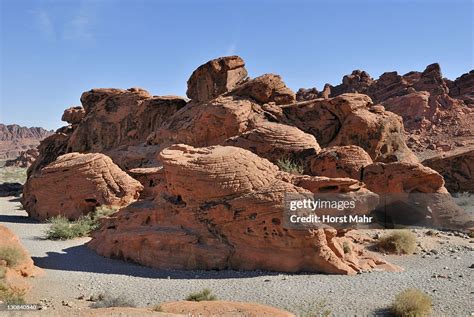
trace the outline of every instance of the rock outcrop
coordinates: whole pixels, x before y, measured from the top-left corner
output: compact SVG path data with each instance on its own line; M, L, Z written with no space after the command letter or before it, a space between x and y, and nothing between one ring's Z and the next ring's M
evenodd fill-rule
M0 250L2 251L0 255L0 286L4 292L0 292L0 304L2 303L2 293L11 289L17 289L27 291L30 289L28 278L35 277L42 274L42 270L35 266L29 254L20 243L19 239L13 232L3 225L0 225ZM10 257L3 256L7 254L14 255L14 259L11 255Z
M474 192L474 147L462 149L441 154L423 161L423 165L427 166L435 170L443 176L446 188L452 193L469 192Z
M311 193L305 186L316 192L324 186L325 190L331 189L335 192L344 191L349 194L375 197L355 180L333 179L330 187L327 178L297 177L279 171L275 165L244 149L218 146L202 148L195 148L184 145L174 145L161 152L167 191L163 192L152 200L145 200L133 204L104 220L100 230L94 232L89 246L104 256L128 259L141 264L158 268L187 269L237 269L252 270L259 269L290 272L305 271L345 274L354 274L359 271L379 266L389 269L396 268L360 249L334 229L322 229L313 231L288 229L283 226L284 219L283 202L285 193ZM351 255L343 253L342 242L352 249Z
M108 157L100 153L89 154L69 153L59 157L53 162L44 167L37 173L30 177L25 185L22 203L30 217L42 220L61 215L71 219L75 219L90 212L94 211L95 207L103 205L123 207L138 199L140 191L144 189L142 185L124 172Z
M84 119L85 115L85 111L83 107L81 106L74 106L65 110L61 119L61 120L69 123L73 125L78 124Z
M22 152L20 154L17 158L9 160L6 161L4 166L8 167L11 166L22 168L27 168L31 166L39 155L39 152L37 148L33 148Z
M294 103L296 99L295 93L285 85L280 76L272 74L266 74L256 78L249 80L238 88L232 93L239 96L247 96L252 98L259 103L264 103L273 102L278 105Z
M0 159L14 159L19 156L21 152L37 147L41 140L52 134L52 132L39 127L33 127L29 128L20 126L15 124L9 125L0 124Z
M192 74L188 81L188 88L186 93L189 98L196 102L206 102L213 99L218 96L230 91L242 83L247 77L247 72L244 61L239 56L230 56L212 60L198 67Z

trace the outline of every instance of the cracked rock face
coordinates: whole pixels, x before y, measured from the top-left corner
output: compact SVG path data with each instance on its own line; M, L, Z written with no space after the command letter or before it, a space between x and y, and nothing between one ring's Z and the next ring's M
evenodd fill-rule
M140 183L121 170L109 157L98 153L88 154L70 153L61 156L46 166L38 173L30 177L24 188L22 203L29 215L36 219L44 220L55 216L62 215L70 219L75 219L94 210L96 206L102 205L123 207L138 199L139 194L143 187Z
M278 171L277 167L268 161L244 149L219 146L199 148L183 145L174 145L161 152L167 190L153 199L140 201L130 205L104 221L100 229L94 233L89 245L101 255L131 260L151 267L173 269L236 269L253 270L257 269L292 272L303 271L349 274L379 266L389 270L396 270L397 268L355 246L340 233L333 229L307 230L296 230L283 227L283 201L285 193L311 193L311 189L330 188L335 192L353 192L373 200L374 194L367 190L357 180L310 177L299 177ZM344 253L342 246L345 242L353 251L349 254Z

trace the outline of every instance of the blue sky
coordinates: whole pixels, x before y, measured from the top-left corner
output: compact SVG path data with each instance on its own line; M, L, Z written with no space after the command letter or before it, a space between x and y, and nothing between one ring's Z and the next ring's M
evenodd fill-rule
M183 1L47 0L1 0L1 87L0 122L43 127L54 129L63 125L60 120L63 110L72 105L78 105L81 92L98 87L114 87L118 88L143 87L155 95L185 95L187 78L197 66L213 58L233 54L243 57L250 75L254 77L266 73L280 74L289 87L296 90L300 87L321 87L326 83L339 84L343 76L355 69L367 70L372 77L377 77L384 72L396 70L402 74L412 70L422 70L430 63L439 62L446 77L453 79L473 68L473 1L430 1L377 1L257 1Z

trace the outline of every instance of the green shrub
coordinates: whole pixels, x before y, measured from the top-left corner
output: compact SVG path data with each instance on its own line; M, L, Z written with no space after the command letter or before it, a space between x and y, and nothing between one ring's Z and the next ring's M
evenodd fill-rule
M47 239L54 240L66 240L88 236L90 232L98 228L100 224L100 218L109 216L117 211L116 207L100 206L95 209L95 211L85 216L82 216L76 220L70 221L63 216L58 216L50 219L49 221L51 225L45 234Z
M18 288L10 288L5 284L1 282L0 283L0 299L4 304L8 304L12 305L17 304L24 304L26 303L24 297L26 293L26 290Z
M344 243L343 241L343 250L344 254L349 254L351 251L349 243L345 241Z
M396 230L380 238L377 244L380 249L386 252L400 254L410 254L414 252L416 248L416 235L408 230Z
M22 252L19 248L10 246L6 246L4 247L0 247L0 260L4 260L6 263L8 267L13 267L17 265L23 258L23 256L24 256Z
M428 315L431 310L432 305L432 301L430 297L423 292L417 289L407 289L397 295L391 307L392 312L397 316L404 317L419 317Z
M189 301L198 301L196 302L205 301L210 301L217 300L217 298L214 294L213 296L211 290L206 288L201 291L196 293L192 293L186 297L186 300Z
M290 173L290 174L301 175L303 174L304 170L303 166L292 160L287 158L285 158L277 160L277 165L280 169L281 170Z
M99 300L91 305L92 308L99 308L120 307L136 307L136 304L132 299L128 298L124 295L117 296L113 296L108 294L101 294L98 296Z

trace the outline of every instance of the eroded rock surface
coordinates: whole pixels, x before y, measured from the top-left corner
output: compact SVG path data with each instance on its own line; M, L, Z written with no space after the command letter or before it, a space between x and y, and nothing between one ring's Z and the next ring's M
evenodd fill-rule
M123 207L138 199L139 194L143 187L140 183L125 173L106 156L98 153L88 154L70 153L61 156L51 163L41 169L40 172L30 177L25 185L22 203L31 218L43 220L55 216L62 215L70 219L75 219L94 210L96 206L102 205Z
M10 160L6 161L4 166L9 167L7 166L11 166L23 168L27 168L31 166L39 155L39 151L35 148L34 148L21 152L20 154L17 158Z
M168 191L157 196L152 200L144 200L131 205L105 220L100 230L95 232L89 246L102 255L127 259L156 268L189 269L238 269L251 270L260 269L291 272L304 271L349 274L379 266L391 269L396 268L362 250L331 228L312 231L283 228L283 199L285 193L312 193L307 188L320 188L331 179L308 176L305 180L279 171L275 165L244 149L218 146L202 148L195 148L184 145L174 145L162 151L161 156ZM351 185L325 187L337 192L342 191L357 194L370 194L358 181L350 180ZM353 251L349 254L343 253L342 243L346 243ZM344 184L345 180L332 179L333 183Z

